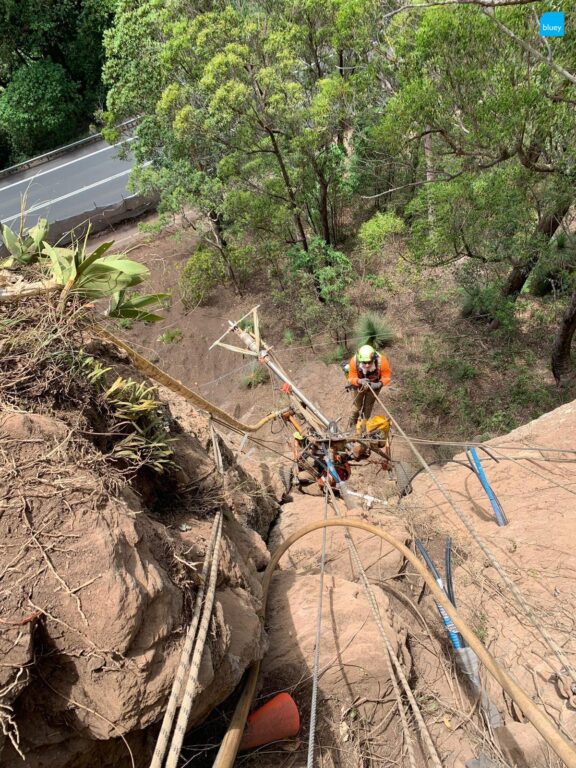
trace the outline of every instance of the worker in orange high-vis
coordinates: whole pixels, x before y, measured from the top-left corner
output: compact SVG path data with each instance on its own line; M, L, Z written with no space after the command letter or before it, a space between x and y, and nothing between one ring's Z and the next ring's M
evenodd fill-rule
M372 412L375 400L375 393L390 383L391 375L390 365L386 357L378 353L371 345L363 345L351 359L345 369L348 376L348 385L354 393L352 413L350 419L349 427L354 428L359 418L368 419Z

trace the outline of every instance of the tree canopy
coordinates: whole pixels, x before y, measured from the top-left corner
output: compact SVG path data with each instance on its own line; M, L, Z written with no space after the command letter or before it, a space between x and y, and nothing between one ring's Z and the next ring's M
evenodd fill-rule
M562 262L562 291L574 289L565 254L573 249L571 237L564 243L560 260L557 239L574 204L576 128L576 41L570 33L563 38L541 38L537 16L549 9L545 3L524 1L403 4L396 0L312 0L233 2L119 0L114 24L105 35L109 125L136 114L142 116L134 147L140 164L134 180L139 188L159 191L164 214L197 210L202 215L200 234L218 266L241 291L242 275L258 267L272 277L283 291L293 264L318 302L331 303L346 292L322 290L322 276L341 267L345 242L368 216L385 210L402 220L412 263L452 270L472 313L501 325L514 324L515 298L528 287L531 275L553 273ZM570 0L558 0L553 8L565 11L567 31L576 16ZM142 87L142 70L147 72L147 87Z
M5 149L5 161L14 161L51 148L74 137L87 126L95 110L103 107L105 98L101 77L103 54L103 31L111 20L116 0L0 0L0 128Z

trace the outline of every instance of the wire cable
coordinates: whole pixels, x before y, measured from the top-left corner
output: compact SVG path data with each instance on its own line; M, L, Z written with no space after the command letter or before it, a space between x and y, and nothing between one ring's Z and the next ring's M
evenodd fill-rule
M307 768L313 768L314 760L314 747L316 727L318 688L318 682L320 666L320 654L322 621L324 578L326 555L327 528L323 528L319 585L319 597L316 626L315 649L312 679L311 707L308 745L307 764ZM328 491L325 489L324 520L327 520L328 500Z
M344 529L344 535L357 572L360 578L375 622L385 649L385 656L389 672L389 676L394 688L399 713L405 738L411 768L415 768L416 763L412 740L398 683L399 679L410 705L432 762L435 768L442 768L442 764L431 738L430 734L415 698L400 664L397 659L385 629L372 587L368 579L356 546L348 529ZM331 504L337 516L343 518L333 490L329 488L331 496Z
M433 596L444 608L458 630L489 672L512 699L568 768L576 768L576 750L573 744L561 733L547 714L536 706L529 696L512 678L485 647L468 624L438 586L426 567L410 549L386 531L363 521L349 519L330 519L309 524L292 534L273 554L264 574L262 582L262 615L266 609L272 576L280 559L295 542L308 534L325 527L355 528L369 532L389 543L401 553L425 581ZM212 768L232 768L242 736L246 719L257 686L261 662L257 661L251 668L228 730L223 739Z
M576 677L572 666L565 654L534 614L532 609L525 599L516 585L475 528L469 516L454 500L448 491L436 476L420 452L408 437L381 398L375 392L375 397L392 423L399 432L408 442L414 454L450 506L464 525L470 535L507 585L522 611L532 624L563 667L567 670L574 681Z

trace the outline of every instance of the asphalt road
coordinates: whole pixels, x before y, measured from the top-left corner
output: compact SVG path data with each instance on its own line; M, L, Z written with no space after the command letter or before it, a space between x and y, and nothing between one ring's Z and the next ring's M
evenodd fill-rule
M39 218L47 218L49 222L59 221L79 214L88 213L95 207L115 204L131 194L126 189L130 172L134 162L132 156L122 161L118 156L121 145L133 141L129 138L112 147L103 141L96 142L46 163L8 177L0 181L0 223L13 225L20 215L24 194L25 198L26 227L33 226Z

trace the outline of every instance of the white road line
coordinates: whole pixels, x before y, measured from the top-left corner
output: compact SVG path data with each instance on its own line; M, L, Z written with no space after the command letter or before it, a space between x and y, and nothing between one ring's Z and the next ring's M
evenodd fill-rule
M0 223L4 224L10 222L19 217L32 213L59 202L109 182L127 175L131 173L132 169L127 170L119 173L66 194L57 198L33 206L23 212L19 212L3 219Z
M113 145L108 145L105 147L75 159L59 165L53 168L46 170L40 172L31 177L19 180L3 187L0 185L0 194L5 191L21 184L27 183L31 183L35 180L40 177L91 157L103 152L108 151L135 140L135 137L130 137L124 141Z
M21 216L25 216L29 213L33 213L51 205L72 197L85 191L87 191L104 184L127 175L134 169L130 168L107 178L93 183L54 199L42 203L36 204L23 212L19 212L3 219L0 221L1 225L12 221ZM151 165L152 161L147 161L140 167L146 167Z

